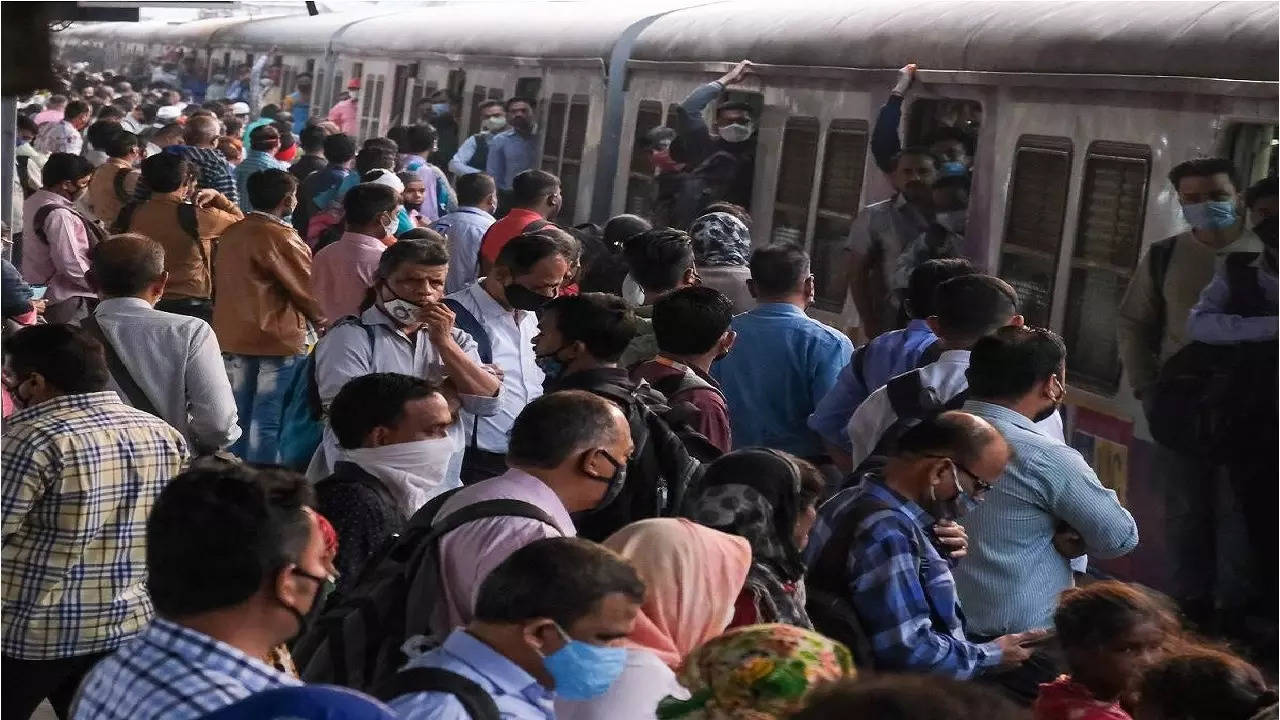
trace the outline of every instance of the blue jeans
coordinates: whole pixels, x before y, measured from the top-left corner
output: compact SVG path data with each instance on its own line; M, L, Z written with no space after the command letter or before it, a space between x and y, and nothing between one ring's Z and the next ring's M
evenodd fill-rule
M279 464L279 436L281 429L281 420L286 391L297 369L306 359L305 355L281 357L240 355L224 353L224 362L232 388L242 435L229 450L246 462L257 464Z

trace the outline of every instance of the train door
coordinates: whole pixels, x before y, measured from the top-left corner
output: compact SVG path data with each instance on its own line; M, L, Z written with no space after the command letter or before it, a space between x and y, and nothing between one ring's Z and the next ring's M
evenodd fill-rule
M394 70L393 89L389 113L389 125L410 125L414 120L410 117L413 112L414 104L406 102L418 80L419 72L419 63L396 65Z

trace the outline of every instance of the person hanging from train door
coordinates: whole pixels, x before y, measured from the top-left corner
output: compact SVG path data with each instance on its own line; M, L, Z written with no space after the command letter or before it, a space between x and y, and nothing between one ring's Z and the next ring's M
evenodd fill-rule
M914 83L917 66L913 63L902 67L889 97L879 111L870 142L871 151L877 165L883 172L890 173L893 156L901 151L902 145L899 136L904 96ZM940 176L966 176L971 172L975 140L973 133L957 127L944 125L930 133L924 143L938 159Z
M1212 281L1215 267L1232 250L1260 250L1260 244L1241 217L1233 163L1223 158L1197 158L1176 165L1168 175L1190 229L1156 242L1140 258L1117 312L1117 336L1120 358L1136 398L1143 403L1153 439L1152 476L1162 478L1166 505L1167 547L1177 562L1172 564L1171 593L1194 624L1208 622L1214 615L1215 595L1236 599L1240 578L1216 576L1226 568L1215 569L1215 541L1220 543L1222 526L1215 519L1215 505L1221 505L1225 489L1219 490L1210 464L1195 447L1165 435L1154 407L1177 401L1183 393L1158 390L1162 368L1190 342L1186 323L1199 294ZM1237 615L1233 608L1225 608L1220 617Z
M741 82L751 68L750 60L743 60L719 79L696 88L677 109L676 138L670 145L671 159L686 166L693 180L684 185L669 219L671 227L686 228L713 203L724 201L749 209L751 205L756 149L756 121L752 107L745 102L724 102L715 107L715 129L708 128L702 114L705 107L728 88Z
M312 92L312 76L305 72L298 75L295 80L296 90L284 98L281 110L290 113L293 133L299 136L307 126L311 114Z

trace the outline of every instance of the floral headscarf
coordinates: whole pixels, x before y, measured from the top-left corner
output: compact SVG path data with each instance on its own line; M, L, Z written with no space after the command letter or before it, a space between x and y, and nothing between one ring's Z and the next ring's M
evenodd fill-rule
M699 266L747 266L751 243L749 230L741 220L727 213L721 212L713 212L700 217L691 225L690 229L696 261Z
M773 720L785 718L801 708L808 695L820 685L855 675L851 654L843 645L813 632L789 625L772 624L750 626L732 630L707 642L688 656L678 675L678 681L692 693L689 701L667 697L658 705L657 717L661 720Z

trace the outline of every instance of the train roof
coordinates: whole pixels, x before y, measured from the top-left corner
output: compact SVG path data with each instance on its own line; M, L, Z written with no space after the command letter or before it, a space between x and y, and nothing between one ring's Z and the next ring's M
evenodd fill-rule
M359 21L394 12L399 16L403 11L363 9L363 10L320 14L315 16L299 15L290 17L283 25L277 18L253 18L245 22L223 28L213 35L212 44L222 47L243 48L263 48L275 45L281 53L326 51L336 36L347 26Z
M1141 2L1106 0L1097 2L984 2L856 3L845 0L811 0L795 3L736 1L731 4L689 8L657 19L640 33L631 56L635 60L703 62L748 58L757 64L882 69L914 62L924 69L969 71L1201 77L1264 81L1276 81L1280 13L1276 2Z

